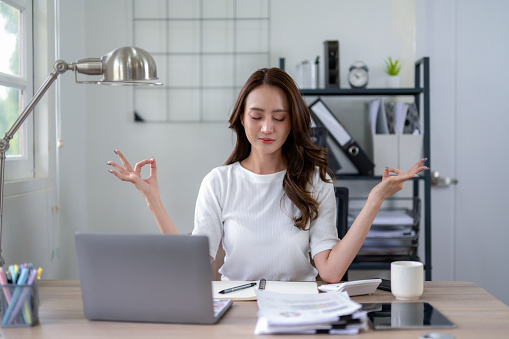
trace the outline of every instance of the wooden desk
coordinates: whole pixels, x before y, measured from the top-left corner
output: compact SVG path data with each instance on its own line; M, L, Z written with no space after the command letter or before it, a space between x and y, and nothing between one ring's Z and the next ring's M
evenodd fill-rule
M67 338L215 338L221 339L254 337L261 338L273 337L280 339L286 336L257 336L253 334L257 317L257 303L252 301L236 302L217 325L186 325L90 321L84 318L79 281L56 281L41 281L39 290L40 298L39 318L40 324L31 328L2 328L0 332L1 338ZM425 282L425 289L421 300L429 302L441 311L458 326L454 329L437 329L433 331L448 333L459 339L470 338L509 338L509 308L477 285L469 282ZM344 338L418 338L420 334L431 331L420 330L376 331L371 329L356 336L348 336ZM390 302L394 300L393 296L388 292L378 290L374 295L353 297L356 302ZM298 335L299 338L314 337ZM322 335L318 335L319 338L326 338Z

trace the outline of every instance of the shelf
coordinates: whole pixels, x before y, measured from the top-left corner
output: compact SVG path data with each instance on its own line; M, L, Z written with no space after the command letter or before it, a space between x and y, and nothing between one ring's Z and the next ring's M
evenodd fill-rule
M432 280L431 233L431 180L430 171L425 171L423 175L413 179L413 199L418 202L414 204L412 211L421 211L420 200L416 200L420 195L420 189L423 188L423 213L415 216L416 225L414 225L415 237L408 242L404 242L403 251L400 251L401 239L388 239L384 237L379 239L370 239L372 249L380 242L380 251L374 251L370 253L359 253L349 267L354 270L389 270L392 261L405 260L421 261L418 252L420 245L418 240L421 234L424 234L424 255L423 259L426 280ZM416 106L422 116L423 154L425 158L431 159L430 152L430 95L429 58L425 57L415 62L415 71L414 88L365 88L361 89L347 88L338 88L300 89L302 96L362 96L366 97L387 96L412 96ZM339 173L334 179L334 187L341 188L347 181L379 181L383 178L379 175L373 176L348 173ZM342 201L342 195L337 193L342 191L336 190L337 209L344 215L348 215L348 200L360 199L346 196L346 201ZM338 219L337 227L340 238L347 233L347 220ZM429 159L427 165L431 166Z
M417 95L423 93L423 88L375 88L353 89L327 88L322 88L320 89L301 89L302 95L317 96L354 96L356 95L361 96L365 96L390 95Z
M382 176L370 176L354 174L341 174L341 173L335 175L334 181L336 184L341 180L375 180L380 181L382 180ZM417 176L419 177L408 179L413 181L418 180L423 180L426 178L423 176Z

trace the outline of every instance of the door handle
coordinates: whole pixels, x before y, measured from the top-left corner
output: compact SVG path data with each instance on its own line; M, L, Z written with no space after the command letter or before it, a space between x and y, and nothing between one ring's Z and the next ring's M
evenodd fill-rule
M441 187L447 187L451 185L452 184L457 184L459 180L455 179L452 179L448 177L441 177L439 172L437 171L431 171L431 184L432 186Z

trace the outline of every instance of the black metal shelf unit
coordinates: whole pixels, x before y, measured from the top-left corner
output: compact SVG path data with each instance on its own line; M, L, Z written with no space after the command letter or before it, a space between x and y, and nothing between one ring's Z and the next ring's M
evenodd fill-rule
M415 63L415 88L377 88L355 89L323 88L325 89L302 89L301 93L305 96L400 96L407 95L414 96L416 106L423 115L423 156L428 159L426 165L431 167L430 140L430 98L429 57L425 57ZM413 181L413 193L414 197L419 197L419 183L424 180L423 218L424 234L424 258L425 280L432 280L431 236L431 178L430 171L424 171L423 177ZM390 269L390 262L380 258L368 258L364 257L361 261L354 261L351 266L352 269ZM371 180L380 179L380 176L363 176L350 175L346 176L342 176L341 179L354 180ZM421 260L417 257L413 256L399 258L402 260Z

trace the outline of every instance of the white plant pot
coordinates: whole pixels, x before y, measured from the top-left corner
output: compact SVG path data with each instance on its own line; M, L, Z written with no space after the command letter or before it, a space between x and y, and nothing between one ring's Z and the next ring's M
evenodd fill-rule
M390 88L399 88L400 86L400 77L398 76L388 76L387 81L387 87Z

